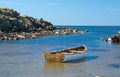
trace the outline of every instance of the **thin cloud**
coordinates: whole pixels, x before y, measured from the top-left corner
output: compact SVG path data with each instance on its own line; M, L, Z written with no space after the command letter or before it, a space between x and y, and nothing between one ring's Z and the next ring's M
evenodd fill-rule
M112 11L116 11L116 12L120 11L120 9L119 8L109 7L108 6L107 10Z
M45 3L45 5L51 6L58 5L56 3Z

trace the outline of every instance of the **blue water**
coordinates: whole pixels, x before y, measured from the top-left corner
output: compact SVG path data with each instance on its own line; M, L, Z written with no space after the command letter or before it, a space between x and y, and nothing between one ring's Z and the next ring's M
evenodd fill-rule
M105 41L100 41L100 39L101 37L105 39L106 39L117 33L120 29L120 26L71 26L77 29L84 30L89 30L89 32L84 34L61 35L53 36L47 36L35 39L26 40L12 41L0 41L0 77L69 77L93 77L97 76L104 77L119 77L120 75L118 71L120 71L120 45L117 45L112 43L108 43ZM84 58L84 59L71 62L67 63L61 63L63 64L57 63L46 63L43 58L41 54L41 52L46 51L54 51L72 47L79 46L80 45L86 45L88 49L87 51L87 55ZM54 73L55 71L56 73L56 74ZM59 75L63 74L62 75L62 76Z

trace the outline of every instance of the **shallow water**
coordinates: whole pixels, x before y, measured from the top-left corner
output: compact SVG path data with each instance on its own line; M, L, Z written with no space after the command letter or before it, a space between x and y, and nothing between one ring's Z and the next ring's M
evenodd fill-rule
M113 43L108 43L105 41L100 41L101 36L103 38L111 37L109 36L116 34L119 29L120 31L120 27L118 26L112 26L114 27L106 26L97 27L93 26L78 26L74 28L76 28L86 30L86 29L91 31L85 34L61 35L63 36L48 36L40 38L29 40L9 41L0 41L0 77L98 77L119 77L120 75L120 45L112 44ZM76 60L63 63L53 63L45 62L41 54L42 51L54 51L63 49L76 46L80 46L78 45L86 45L88 49L87 52L87 54L82 58Z

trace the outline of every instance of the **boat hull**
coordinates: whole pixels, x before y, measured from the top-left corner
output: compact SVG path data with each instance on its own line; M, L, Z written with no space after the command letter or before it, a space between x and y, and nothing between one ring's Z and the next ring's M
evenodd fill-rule
M85 56L85 53L79 54L63 54L59 53L55 54L45 53L43 53L43 55L46 61L51 62L64 62L76 60L81 58Z
M81 53L83 54L75 54L65 55L64 61L62 62L65 62L77 60L84 57L86 53Z

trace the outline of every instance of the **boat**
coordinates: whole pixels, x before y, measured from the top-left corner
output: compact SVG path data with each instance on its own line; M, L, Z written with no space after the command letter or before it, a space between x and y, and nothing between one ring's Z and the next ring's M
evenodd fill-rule
M42 52L42 54L45 60L49 62L64 62L72 60L82 58L80 57L84 57L83 56L87 50L87 47L84 45L76 47L72 48L66 49L60 51L50 52Z

